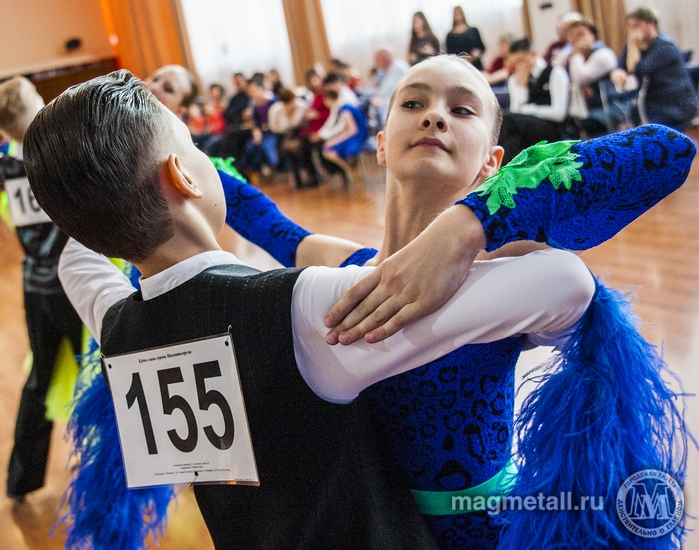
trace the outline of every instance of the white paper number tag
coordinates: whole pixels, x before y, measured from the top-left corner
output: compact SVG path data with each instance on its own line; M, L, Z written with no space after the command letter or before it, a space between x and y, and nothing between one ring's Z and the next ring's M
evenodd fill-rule
M115 407L128 488L180 483L230 483L260 485L231 336L225 334L165 347L103 358Z
M23 178L15 178L6 180L5 187L9 201L10 213L13 224L17 227L50 222L52 221L46 213L41 208L38 204L29 184L27 177Z

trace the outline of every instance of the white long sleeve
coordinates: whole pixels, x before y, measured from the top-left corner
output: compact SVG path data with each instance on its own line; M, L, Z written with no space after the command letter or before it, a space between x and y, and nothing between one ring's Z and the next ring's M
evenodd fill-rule
M468 278L450 301L438 311L418 321L381 343L372 345L361 342L348 346L328 346L324 339L327 331L321 320L330 308L350 286L373 269L368 267L329 268L311 267L301 273L294 288L292 302L292 323L295 355L300 373L313 391L330 402L350 402L363 389L380 380L429 362L465 344L489 342L518 334L527 334L535 344L556 344L585 312L594 292L594 281L582 261L570 253L549 249L521 257L474 263ZM108 259L89 250L71 239L66 246L60 260L59 275L67 295L88 328L99 337L104 316L110 307L135 291L130 283ZM216 251L200 254L142 281L144 299L166 292L213 265L240 262L233 254Z
M510 111L514 113L518 113L530 115L557 122L562 122L565 118L568 110L569 88L569 79L565 70L560 67L553 67L549 79L549 90L551 98L551 105L540 105L529 103L528 88L517 84L515 77L511 76L508 80L508 90L510 98ZM537 76L542 71L537 71Z
M569 68L570 80L573 85L584 86L589 84L608 74L609 72L617 67L617 58L613 51L609 48L604 47L594 51L587 60L579 53L571 55L569 61Z

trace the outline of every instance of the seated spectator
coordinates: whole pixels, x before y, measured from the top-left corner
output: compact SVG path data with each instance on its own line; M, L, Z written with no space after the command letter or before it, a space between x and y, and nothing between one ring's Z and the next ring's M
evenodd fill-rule
M549 66L531 49L531 41L526 37L512 43L510 47L511 51L508 61L513 67L513 73L508 80L508 90L510 98L510 112L504 114L502 127L498 143L505 149L503 164L508 162L524 149L542 140L557 141L563 137L565 119L567 114L569 83L568 75L563 68Z
M224 109L223 105L225 93L223 88L220 84L214 83L209 88L209 99L204 105L204 113L206 118L208 131L214 134L219 134L223 133L226 127L226 122L223 116Z
M225 133L217 143L211 147L209 153L213 156L232 157L238 160L242 157L245 145L251 136L252 128L254 124L252 119L253 115L250 98L247 93L247 87L248 81L242 73L238 72L233 75L233 82L235 91L222 115L226 125Z
M226 127L226 122L223 116L223 97L224 91L222 86L218 84L212 84L209 88L209 98L207 102L199 101L190 107L189 116L187 123L196 145L201 150L209 154L218 147L218 144L223 137Z
M297 188L317 186L318 180L312 161L311 148L307 146L307 142L300 134L301 129L306 125L305 116L307 108L303 101L297 98L291 90L282 87L278 93L278 101L269 108L269 127L277 136L280 163L288 163L293 172Z
M473 66L482 72L483 68L481 57L485 50L485 46L482 41L480 34L477 28L468 25L464 12L461 6L456 6L453 11L453 25L451 31L447 34L446 41L446 53L460 56L464 54L468 55L469 59Z
M304 101L309 108L316 97L322 94L323 79L315 68L310 68L305 75L305 87L301 92L297 91L297 96L304 100Z
M328 89L323 94L324 101L331 113L329 119L319 132L320 137L324 140L322 151L323 158L340 168L346 185L350 182L347 174L351 168L347 161L352 157L356 157L359 153L368 136L368 131L366 118L362 109L354 105L342 103L336 90Z
M640 83L647 82L645 93L645 113L649 122L661 124L682 130L688 126L697 113L697 95L680 52L674 42L667 35L658 31L658 19L654 12L648 8L639 8L627 15L628 40L622 51L619 61L619 68L614 70L610 76L616 87L620 89L625 88L628 75L633 73ZM640 114L634 111L635 122L640 123Z
M408 62L412 65L439 53L439 41L433 32L423 12L419 11L413 15L412 31L408 54Z
M491 86L495 86L505 84L510 75L510 70L505 64L510 52L510 45L515 39L512 34L508 33L500 36L498 44L498 55L493 59L488 67L485 71L484 75Z
M352 91L356 91L362 84L362 79L350 65L338 59L335 58L330 61L330 72L334 72L340 75L343 80Z
M369 100L372 105L378 110L379 118L382 126L385 121L389 103L392 94L400 78L409 68L408 64L403 60L394 58L393 54L387 48L382 48L375 53L374 60L374 66L375 70L371 79L360 89L360 93Z
M255 181L257 173L261 172L263 176L268 177L277 166L279 160L277 150L277 135L269 128L269 110L273 102L273 96L264 86L264 80L262 75L256 75L248 82L247 93L252 102L253 120L253 126L251 132L251 136L246 143L244 151L239 164L240 168L255 175L251 177Z
M547 65L556 65L563 66L572 48L568 47L568 41L567 37L568 27L572 22L582 20L583 16L579 12L573 11L562 13L557 20L556 27L556 31L558 39L549 45L543 56L543 58ZM562 50L563 59L554 61Z
M588 137L605 134L607 130L605 114L603 110L599 83L603 79L607 78L612 70L617 67L617 58L612 50L599 41L596 27L586 20L572 22L569 27L568 34L568 41L572 47L572 53L568 59L568 69L571 85L571 97L569 111L569 115L577 121L578 128ZM623 119L620 112L618 119Z
M280 75L277 69L270 69L264 76L264 86L267 90L271 91L274 96L277 96L280 89L284 87L281 81Z

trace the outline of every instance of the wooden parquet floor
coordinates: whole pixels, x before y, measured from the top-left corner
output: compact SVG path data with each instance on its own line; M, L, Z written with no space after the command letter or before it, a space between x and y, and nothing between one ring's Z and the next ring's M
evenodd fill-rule
M688 181L680 190L637 220L611 241L583 254L583 258L595 274L605 274L612 285L634 289L638 298L636 311L645 323L641 331L653 343L664 346L665 356L672 369L681 376L688 394L699 394L699 234L696 217L699 213L699 162L695 162ZM63 438L65 426L59 423L55 427L46 487L28 496L25 503L17 504L5 497L6 470L13 440L14 423L20 392L26 376L22 365L28 349L21 289L21 250L13 233L0 223L0 550L51 550L63 548L65 535L50 532L60 507L61 495L68 481L68 447ZM317 189L297 191L284 179L264 187L284 212L311 230L347 238L372 246L380 245L383 228L383 190L381 169L371 161L367 163L367 190L345 190L339 182L331 182ZM160 546L163 550L209 550L212 546L190 490L185 489L173 509L165 539ZM223 244L257 267L271 268L275 263L263 253L231 232L226 232L221 239ZM690 454L689 475L685 491L685 503L688 515L699 518L699 454L694 450ZM691 396L688 400L687 418L695 434L699 434L699 399ZM689 533L687 548L699 548L699 521L688 518L688 527L696 531Z

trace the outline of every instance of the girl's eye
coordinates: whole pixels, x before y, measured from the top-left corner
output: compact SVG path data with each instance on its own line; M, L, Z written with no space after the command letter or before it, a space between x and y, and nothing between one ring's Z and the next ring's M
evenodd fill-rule
M173 93L174 91L174 90L171 85L167 84L166 83L163 87L164 91L168 93Z
M414 100L408 100L404 102L402 106L407 109L416 109L422 106L420 103Z
M466 116L473 115L474 113L470 108L461 106L460 107L456 107L452 109L452 112L457 115Z

